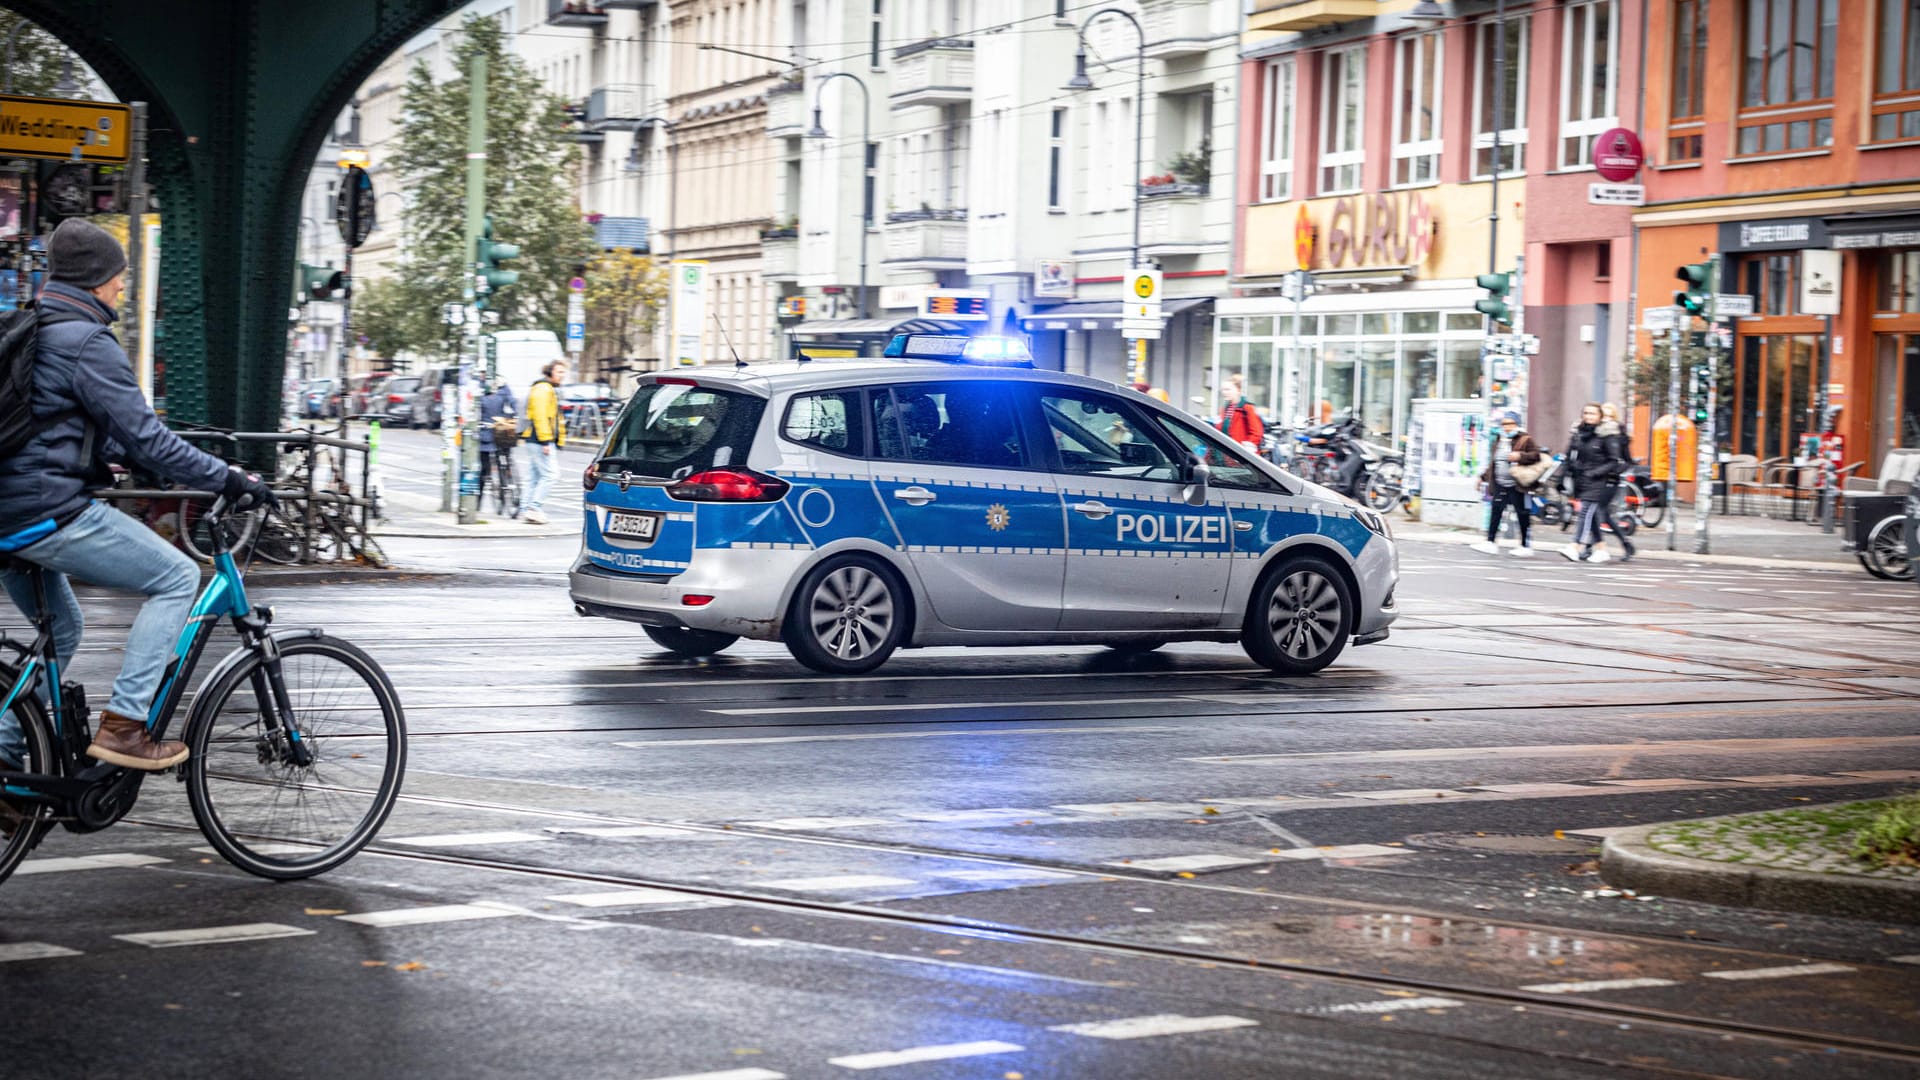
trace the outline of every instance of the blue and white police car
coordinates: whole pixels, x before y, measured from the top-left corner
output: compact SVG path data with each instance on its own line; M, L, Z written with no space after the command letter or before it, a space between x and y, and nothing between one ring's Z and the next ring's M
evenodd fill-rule
M1256 662L1289 675L1317 671L1353 644L1382 641L1396 615L1397 555L1383 517L1338 495L1285 473L1215 431L1147 396L1093 379L1033 368L1022 342L1002 338L902 335L878 358L690 368L645 376L586 473L583 545L569 577L578 613L635 622L662 648L688 656L715 653L742 637L782 641L801 664L829 674L867 673L901 647L1098 644L1138 653L1177 640L1240 641Z

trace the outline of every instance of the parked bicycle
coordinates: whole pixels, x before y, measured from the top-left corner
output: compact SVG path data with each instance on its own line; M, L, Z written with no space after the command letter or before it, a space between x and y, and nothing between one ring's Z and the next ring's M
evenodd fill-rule
M300 879L335 869L367 845L387 818L403 781L407 744L399 695L379 665L358 648L319 629L272 630L272 609L249 604L242 571L232 556L226 501L217 497L202 516L213 550L214 573L195 603L147 719L154 739L164 738L219 620L229 619L241 641L204 680L194 697L184 736L191 755L174 769L185 783L195 821L217 852L243 871L273 879ZM109 827L130 812L149 773L93 761L85 755L91 739L84 687L62 680L39 569L22 563L32 578L39 612L30 645L0 635L0 710L21 725L26 756L20 771L0 769L0 796L20 817L0 830L0 882L10 875L56 824L81 834Z

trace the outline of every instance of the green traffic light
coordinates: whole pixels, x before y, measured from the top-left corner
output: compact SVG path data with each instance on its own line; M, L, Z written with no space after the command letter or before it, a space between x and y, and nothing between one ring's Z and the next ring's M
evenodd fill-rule
M299 270L301 292L307 298L313 300L329 300L344 288L344 280L341 272L330 267L301 264Z
M1685 290L1675 293L1675 305L1692 316L1704 315L1711 301L1711 289L1709 285L1712 270L1709 263L1686 264L1675 269L1675 277L1685 284Z
M520 258L522 249L516 244L494 241L493 236L493 219L489 216L484 219L482 235L476 239L475 259L476 273L487 291L516 284L519 279L519 272L500 267L500 262Z
M1474 309L1490 317L1497 323L1508 324L1512 323L1512 308L1506 299L1512 288L1513 278L1512 273L1489 273L1476 276L1476 284L1488 293L1488 297L1475 302Z

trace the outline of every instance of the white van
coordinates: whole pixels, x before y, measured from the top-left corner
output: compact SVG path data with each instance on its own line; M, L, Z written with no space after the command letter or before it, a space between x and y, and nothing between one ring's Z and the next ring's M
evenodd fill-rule
M559 339L553 332L542 330L509 330L495 332L491 336L496 343L496 376L510 387L516 400L524 402L531 385L542 376L541 369L555 359L568 359Z

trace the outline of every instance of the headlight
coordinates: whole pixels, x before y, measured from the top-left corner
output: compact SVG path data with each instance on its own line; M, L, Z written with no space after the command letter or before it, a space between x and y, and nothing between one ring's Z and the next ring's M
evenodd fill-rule
M1384 516L1370 508L1364 507L1356 507L1356 515L1369 530L1383 537L1391 539L1391 532Z

